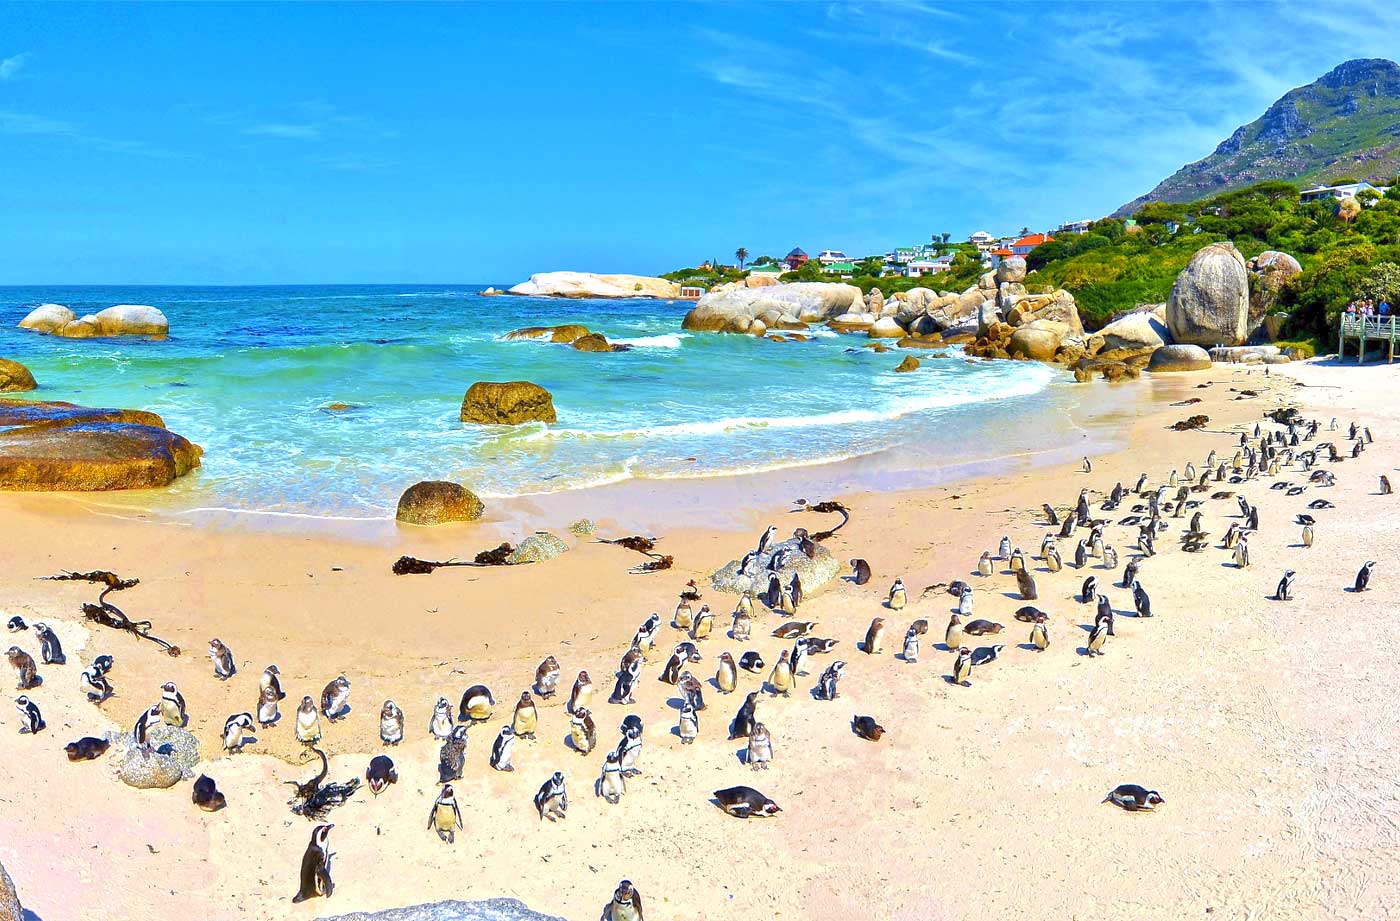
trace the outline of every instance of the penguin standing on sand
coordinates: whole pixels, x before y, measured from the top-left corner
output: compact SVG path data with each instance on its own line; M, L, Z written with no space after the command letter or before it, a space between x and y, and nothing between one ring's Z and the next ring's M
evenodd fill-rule
M445 739L451 736L453 728L453 716L450 702L445 697L440 697L436 703L430 719L429 731L432 736L439 739Z
M538 713L529 691L523 691L513 713L512 726L516 736L531 740L535 739L538 722Z
M281 702L286 696L280 685L280 671L277 665L270 663L263 672L260 678L260 690L272 689L274 699Z
M114 693L112 686L102 670L95 665L85 669L80 673L79 686L89 701L99 705Z
M993 574L994 570L990 551L984 551L978 561L977 570L980 576L989 577Z
M514 770L512 760L514 745L514 731L509 724L503 726L493 743L489 759L490 766L497 771L510 772ZM585 712L584 708L579 709Z
M1286 570L1277 586L1275 598L1280 601L1288 601L1292 600L1292 587L1297 573L1293 570Z
M17 690L29 690L39 685L41 680L37 673L37 666L32 656L17 646L11 646L7 652L7 660L17 673Z
M305 745L310 746L320 741L322 737L322 731L319 720L319 712L312 698L308 695L304 697L297 711L295 730L296 738Z
M699 732L698 715L693 705L688 701L683 703L679 712L677 732L682 744L688 745L693 743Z
M330 824L323 824L316 827L313 831L310 843L304 854L300 871L300 888L292 900L295 904L315 897L330 897L334 887L330 872L330 866L332 854L328 848L328 834L334 826Z
M890 589L887 603L890 610L901 610L907 605L907 593L901 578L896 578Z
M381 741L387 746L396 746L402 741L405 721L402 710L391 699L385 701L381 710L380 721L380 733Z
M745 763L754 770L766 770L773 759L773 753L771 736L764 723L755 723L749 735L748 745Z
M1086 657L1100 656L1104 654L1103 649L1108 635L1108 620L1103 618L1097 618L1086 645L1085 653Z
M945 634L945 647L950 650L955 651L961 646L964 633L962 622L958 614L952 614Z
M61 665L66 664L66 657L63 651L58 637L54 631L43 622L35 622L33 628L40 641L40 661L46 665Z
M280 720L277 691L270 687L263 687L260 694L260 698L257 707L257 716L260 726L264 728L270 727Z
M208 655L212 663L215 677L222 681L227 681L237 671L232 651L218 637L210 640L208 648Z
M970 687L970 675L972 670L971 651L968 647L961 647L957 649L953 669L952 679L954 684L965 687Z
M737 670L735 662L731 653L727 651L720 655L716 676L716 684L721 693L732 693L737 685Z
M556 771L540 788L533 800L541 820L547 817L553 822L566 817L568 802L564 774Z
M1151 602L1150 598L1140 582L1134 581L1132 591L1135 608L1138 617L1143 618L1149 618L1153 616L1151 608Z
M46 724L42 717L39 707L25 695L19 695L14 702L21 719L20 733L36 734L46 728Z
M547 699L553 696L556 692L561 669L557 659L551 654L538 666L535 676L535 689L542 699Z
M596 745L596 726L590 712L585 708L580 708L571 716L570 725L570 739L575 750L582 755L588 755Z
M917 663L919 654L919 635L916 629L912 625L905 637L902 654L905 662L910 664Z
M839 660L832 663L821 675L815 690L817 699L831 701L838 698L838 684L847 663Z
M877 617L871 621L864 640L863 651L869 655L879 654L883 652L883 640L885 632L885 623L883 618Z
M223 742L224 750L229 753L240 753L247 741L247 737L255 732L251 713L244 712L229 716L224 724L223 735Z
M581 670L578 675L571 691L570 698L566 707L566 712L572 714L579 708L586 708L591 707L594 688L587 670Z
M455 840L455 830L463 828L460 810L456 801L452 785L448 783L443 786L430 812L428 827L435 830L440 840L452 845Z
M612 901L604 907L601 917L601 921L644 921L641 895L629 880L624 879L619 884L614 894Z
M857 586L868 584L872 576L871 568L867 561L863 559L858 558L849 560L853 573L853 580Z
M186 710L185 701L174 682L166 682L162 687L162 695L159 705L161 717L165 724L177 727L182 727L188 724L188 715Z
M1050 644L1046 622L1047 618L1042 616L1032 625L1030 636L1030 642L1037 650L1042 652L1046 650Z
M332 723L344 717L349 711L349 698L351 683L345 675L340 675L327 684L321 695L321 712Z
M1376 564L1374 561L1366 561L1357 574L1354 585L1354 592L1360 593L1368 590L1372 570Z

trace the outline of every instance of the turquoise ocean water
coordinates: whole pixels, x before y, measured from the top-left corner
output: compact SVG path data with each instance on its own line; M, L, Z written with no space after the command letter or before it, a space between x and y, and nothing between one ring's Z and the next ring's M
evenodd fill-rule
M457 479L488 497L532 495L633 478L679 478L794 467L865 455L900 446L920 446L935 464L944 445L949 455L965 455L967 432L994 433L1014 444L1017 421L1053 402L1052 368L1026 363L965 361L957 349L910 374L894 374L901 352L872 353L863 338L814 329L815 342L781 343L681 331L687 302L572 300L477 296L480 286L385 286L202 287L0 287L0 355L26 363L42 387L27 398L149 409L206 450L202 469L170 490L171 501L191 507L371 518L390 516L402 488L419 479ZM65 304L80 315L120 303L150 304L166 312L173 333L167 341L58 339L13 328L31 307L46 302ZM474 380L536 381L552 391L560 420L508 429L465 425L458 420L463 393ZM580 353L565 345L501 339L512 328L580 322L633 350L614 354ZM327 411L336 402L352 405L348 412Z

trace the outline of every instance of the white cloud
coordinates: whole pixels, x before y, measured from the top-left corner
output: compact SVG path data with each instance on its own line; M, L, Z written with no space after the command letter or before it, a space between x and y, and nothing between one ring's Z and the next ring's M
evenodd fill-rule
M321 131L316 125L304 124L269 123L252 126L244 129L243 133L248 135L300 140L318 140L321 136Z
M30 52L25 52L0 60L0 81L7 81L16 75L27 63L31 56Z

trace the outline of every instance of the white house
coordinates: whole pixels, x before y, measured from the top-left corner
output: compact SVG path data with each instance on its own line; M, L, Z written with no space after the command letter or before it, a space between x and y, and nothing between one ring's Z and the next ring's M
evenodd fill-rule
M1364 191L1373 191L1380 195L1384 195L1390 187L1376 186L1364 181L1328 186L1321 186L1300 192L1300 201L1305 202L1329 199L1340 200L1351 198Z
M835 250L825 250L820 252L817 258L818 262L828 266L836 263L849 262L849 258L844 252Z
M969 235L968 241L980 248L991 244L995 242L996 238L988 232L980 230Z
M1089 220L1078 220L1062 223L1056 232L1075 234L1082 234L1088 232L1093 222Z

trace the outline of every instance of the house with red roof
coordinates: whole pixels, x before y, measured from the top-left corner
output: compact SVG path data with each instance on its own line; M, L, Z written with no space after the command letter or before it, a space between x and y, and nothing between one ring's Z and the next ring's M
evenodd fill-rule
M1025 256L1038 246L1054 239L1051 235L1040 233L1034 233L1020 238L1011 244L1010 249L1014 255Z

